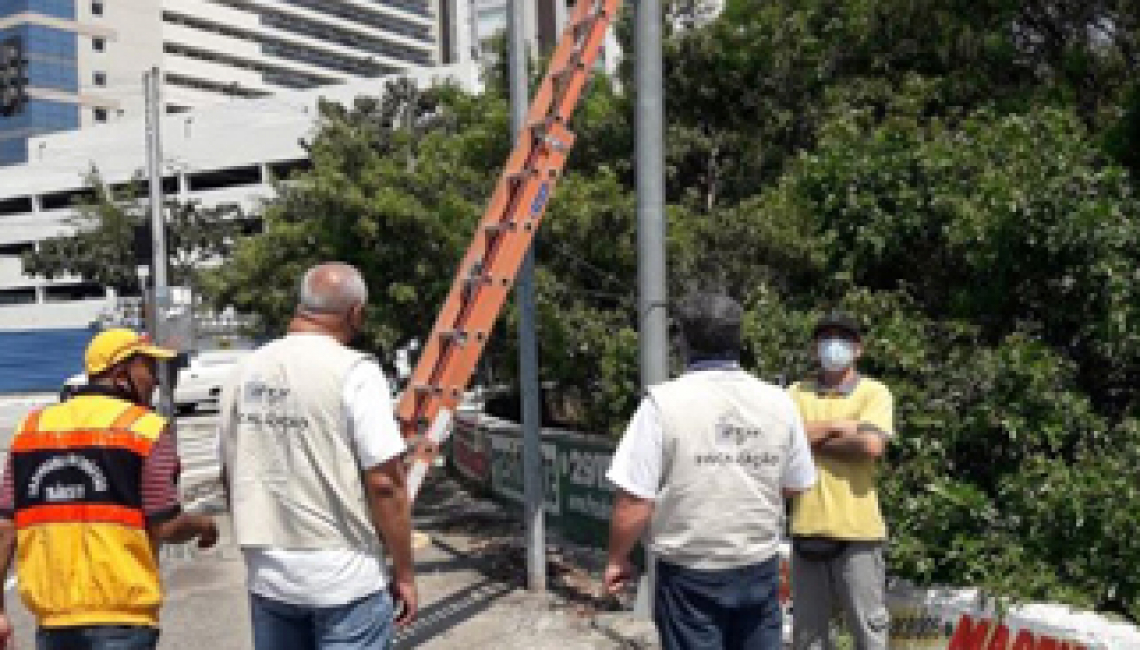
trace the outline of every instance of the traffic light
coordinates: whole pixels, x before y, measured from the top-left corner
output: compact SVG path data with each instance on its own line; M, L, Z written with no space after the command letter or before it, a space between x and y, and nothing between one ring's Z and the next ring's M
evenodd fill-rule
M0 42L0 115L7 116L12 116L20 113L27 100L27 61L24 56L24 50L22 40L18 37L13 37Z

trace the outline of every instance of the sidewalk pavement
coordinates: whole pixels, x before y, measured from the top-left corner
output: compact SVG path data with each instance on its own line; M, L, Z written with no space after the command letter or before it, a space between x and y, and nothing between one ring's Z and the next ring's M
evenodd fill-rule
M542 597L532 596L521 587L526 573L520 548L511 541L520 539L521 528L516 520L491 503L472 499L439 472L431 476L417 507L417 528L431 539L415 551L421 602L418 620L400 634L395 647L434 650L581 650L656 647L651 626L624 613L602 612L591 596L597 585L565 552L551 556L551 593ZM223 520L221 541L215 549L200 551L189 545L166 549L162 564L167 597L162 616L162 650L250 650L251 640L243 562L233 541L228 520ZM15 593L9 592L6 602L15 627L18 649L33 648L34 625Z

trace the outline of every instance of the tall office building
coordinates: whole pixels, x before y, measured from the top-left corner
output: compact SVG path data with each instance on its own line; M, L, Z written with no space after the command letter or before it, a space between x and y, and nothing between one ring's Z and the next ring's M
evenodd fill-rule
M77 63L78 35L75 26L74 0L4 0L0 7L0 46L14 49L10 55L24 59L27 63L19 73L27 76L26 100L4 106L4 114L0 116L0 164L15 162L26 159L26 138L39 132L77 128L80 124L78 68ZM7 75L18 72L10 68L5 71L5 85L16 82ZM35 14L29 11L30 2L38 6Z
M414 67L431 66L450 61L441 43L438 5L431 0L3 0L0 6L0 42L18 42L27 62L27 101L12 115L0 115L0 165L28 161L27 139L33 135L78 128L140 115L143 108L141 74L155 65L162 69L165 111L173 113L237 98L261 97L282 89L300 89L385 75Z

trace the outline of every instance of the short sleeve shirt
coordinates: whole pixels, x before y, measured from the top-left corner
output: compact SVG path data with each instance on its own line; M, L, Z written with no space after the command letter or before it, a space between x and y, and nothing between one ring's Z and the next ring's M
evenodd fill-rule
M814 487L795 499L792 518L792 533L797 536L816 536L847 540L878 541L886 538L887 532L877 496L878 462L872 459L854 459L818 456L816 462L819 472L819 481ZM889 390L883 383L861 376L853 384L832 390L826 389L813 380L799 382L790 388L789 392L805 423L833 420L854 420L874 427L889 439L894 435L893 400Z
M662 488L664 457L664 432L659 411L651 399L644 398L632 417L613 457L607 477L615 486L636 497L650 500L654 499ZM792 412L788 420L793 423L792 444L783 470L782 487L791 490L805 490L815 483L816 473L809 446L801 419Z
M387 572L381 557L353 550L312 550L248 548L243 550L248 567L249 590L261 596L299 606L326 607L344 605L384 589L387 583ZM346 376L342 395L348 419L347 426L362 471L373 468L399 456L406 448L395 419L390 387L376 361L359 361Z
M141 488L142 509L148 525L158 524L178 516L181 512L181 506L178 485L181 468L174 434L169 426L159 435L142 465ZM14 515L16 489L11 454L5 462L4 474L0 484L0 518L12 519Z

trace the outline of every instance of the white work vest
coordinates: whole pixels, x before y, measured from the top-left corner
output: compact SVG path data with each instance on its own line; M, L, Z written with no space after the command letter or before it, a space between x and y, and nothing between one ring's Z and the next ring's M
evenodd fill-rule
M223 399L222 450L227 471L236 540L240 546L288 549L347 549L379 554L381 550L366 500L361 470L351 438L343 395L346 378L354 365L369 358L326 336L315 334L293 334L260 348L244 360Z
M728 569L766 561L777 553L784 519L783 480L793 442L795 412L782 390L739 370L690 372L680 378L651 388L649 394L658 411L663 432L663 477L649 529L649 547L663 560L694 569Z

